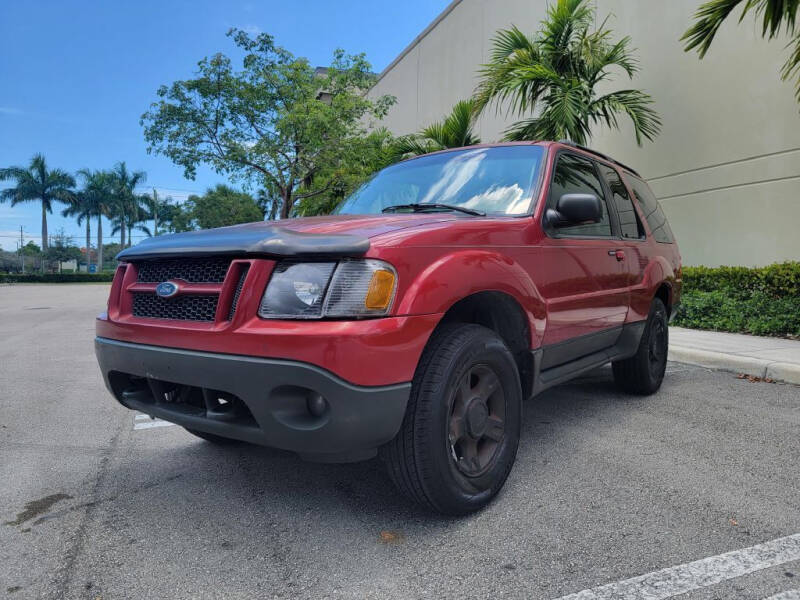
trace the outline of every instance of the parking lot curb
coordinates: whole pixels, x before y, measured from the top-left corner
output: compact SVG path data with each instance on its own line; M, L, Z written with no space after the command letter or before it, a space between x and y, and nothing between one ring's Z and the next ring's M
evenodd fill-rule
M791 363L779 362L751 357L704 350L694 348L671 345L669 349L669 360L684 363L707 367L714 369L750 375L800 385L800 365Z
M789 383L800 384L800 365L791 363L773 362L768 365L766 375L768 378Z

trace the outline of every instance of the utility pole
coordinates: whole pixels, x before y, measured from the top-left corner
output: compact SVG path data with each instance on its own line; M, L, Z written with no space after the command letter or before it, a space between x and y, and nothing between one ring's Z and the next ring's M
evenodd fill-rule
M24 226L20 225L20 251L21 271L23 275L25 271L24 250L24 246L23 227Z

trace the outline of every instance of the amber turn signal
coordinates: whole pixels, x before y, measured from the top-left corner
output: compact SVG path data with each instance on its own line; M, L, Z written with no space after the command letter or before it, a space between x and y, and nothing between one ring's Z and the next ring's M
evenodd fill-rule
M388 307L393 295L395 280L395 276L393 272L381 268L373 273L365 299L364 303L366 308L370 310L384 310Z

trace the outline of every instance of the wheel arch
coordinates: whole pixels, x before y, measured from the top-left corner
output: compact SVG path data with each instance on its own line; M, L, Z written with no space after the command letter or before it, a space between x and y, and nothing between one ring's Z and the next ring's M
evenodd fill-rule
M492 330L502 339L511 352L517 365L522 386L523 398L529 397L532 391L533 363L530 342L531 338L530 325L524 309L514 297L502 291L488 290L474 293L454 303L445 313L437 327L453 323L476 324Z
M655 292L654 297L660 299L666 308L668 318L671 315L672 309L672 287L668 282L664 281L658 287Z

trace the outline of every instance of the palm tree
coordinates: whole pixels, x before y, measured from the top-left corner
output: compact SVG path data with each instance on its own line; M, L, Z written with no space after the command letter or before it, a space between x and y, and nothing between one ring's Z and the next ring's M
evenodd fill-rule
M75 193L68 206L62 212L62 216L67 217L75 217L79 226L85 222L86 234L86 255L87 269L91 262L91 247L90 249L91 238L90 223L96 212L93 195L86 190L82 190Z
M686 42L685 51L697 50L701 60L708 51L721 25L739 4L744 4L739 23L751 11L762 17L762 37L776 38L784 27L794 37L789 45L793 48L781 71L781 77L783 81L795 77L795 96L800 102L800 32L796 26L797 14L800 9L800 3L796 0L711 0L701 5L694 15L696 22L684 33L681 40Z
M42 251L46 252L48 245L47 214L52 212L52 205L53 201L68 203L72 199L75 182L72 176L60 169L49 170L43 155L35 154L28 167L14 166L0 169L0 181L7 180L16 180L16 186L0 191L0 202L10 199L12 207L21 202L40 201L42 208ZM45 269L43 260L42 269Z
M257 190L256 202L263 213L265 218L271 221L276 219L279 213L282 200L270 181L267 181L264 188Z
M128 233L128 221L138 213L140 201L135 192L135 188L146 180L146 173L142 171L129 172L124 161L123 161L116 164L111 172L115 203L113 210L113 215L116 225L114 233L120 231L120 241L122 248L126 247L126 233Z
M91 207L92 216L97 218L97 270L102 272L103 264L103 238L102 221L103 217L110 217L115 203L113 192L113 178L111 172L85 169L78 171L78 176L83 179L84 187L81 193Z
M152 190L152 195L142 195L141 197L143 205L148 207L151 217L153 220L153 235L157 237L160 218L163 212L164 201L161 200L155 187Z
M476 113L476 104L473 99L459 101L442 121L434 123L423 129L419 133L398 138L392 145L390 151L396 159L406 158L440 150L479 144L480 140L473 131Z
M128 247L132 245L132 233L134 229L145 233L148 237L152 237L152 232L144 223L153 218L152 213L146 208L146 204L152 199L147 195L133 195L124 205L124 212L119 211L114 213L111 219L112 228L111 235L120 234L120 243L122 248Z
M143 233L148 237L152 237L153 234L146 224L149 221L155 219L155 212L151 205L152 201L152 197L146 194L141 194L136 197L137 203L134 205L135 209L130 216L127 223L128 229L128 244L132 245L132 231L135 230Z
M494 38L489 62L480 70L481 78L475 95L477 111L481 111L493 103L499 111L504 105L517 115L531 115L507 129L505 137L509 140L568 139L580 144L588 143L592 125L601 124L618 129L620 116L628 116L633 124L637 143L641 146L643 138L651 140L660 132L661 121L651 106L654 102L649 95L636 89L623 89L599 96L596 87L610 78L612 67L621 68L631 80L639 68L632 54L629 36L613 42L604 21L594 30L594 9L587 0L558 0L550 6L538 32L530 38L516 27L498 32Z
M102 220L104 216L108 216L113 205L111 174L105 171L94 171L87 169L82 169L77 172L78 177L83 180L83 189L78 192L70 205L62 212L62 216L75 216L79 226L85 219L86 228L87 266L90 262L90 219L97 217L97 259L98 271L102 271L103 259L103 243Z

